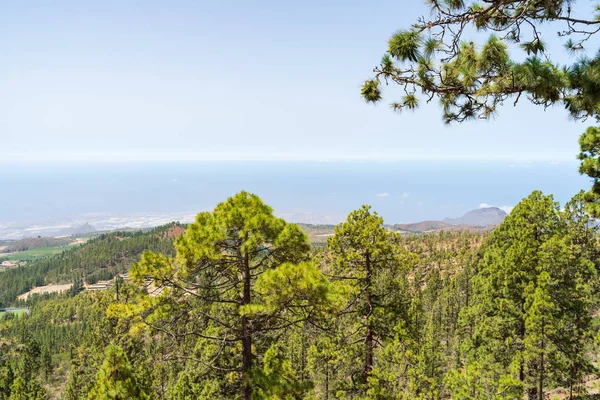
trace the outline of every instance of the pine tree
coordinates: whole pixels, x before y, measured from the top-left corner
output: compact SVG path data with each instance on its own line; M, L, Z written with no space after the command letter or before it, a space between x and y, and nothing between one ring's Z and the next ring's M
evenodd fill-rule
M141 262L132 267L132 274L140 284L150 279L163 294L148 303L154 303L151 313L145 309L145 323L161 332L167 332L175 338L189 336L191 331L199 339L195 347L203 351L194 359L211 372L206 374L206 379L227 375L231 385L222 390L239 390L243 399L248 400L252 397L254 369L261 367L256 363L280 333L318 314L313 312L319 304L328 305L328 282L314 265L301 262L307 259L310 246L306 236L299 227L274 216L272 210L257 195L241 192L217 206L213 212L200 213L196 220L176 242L177 258L170 258L146 252Z
M364 206L349 215L346 221L336 227L334 236L327 241L331 254L331 277L346 286L348 293L348 302L341 318L345 347L342 351L348 351L348 360L363 359L362 372L354 370L358 366L355 362L349 368L348 373L352 376L353 386L351 390L362 390L372 376L376 361L376 352L383 338L392 334L393 328L398 321L406 317L408 310L407 275L408 267L416 260L410 255L393 244L398 239L394 233L388 231L383 225L383 219L371 211L369 206ZM360 349L355 346L361 344Z
M32 378L27 380L19 375L14 381L10 389L11 393L7 400L46 400L48 395L36 378Z
M210 381L203 387L194 381L190 375L185 371L183 371L178 374L178 378L176 383L170 391L168 398L172 400L209 400L217 397L219 392L220 392L218 383L214 381Z
M137 383L127 356L121 347L114 345L110 345L106 350L105 359L101 367L96 376L96 382L89 394L89 399L126 400L143 399L147 397L140 389Z
M10 388L10 395L9 400L29 400L28 387L27 383L23 377L20 376L15 379Z
M41 367L44 373L44 378L46 382L49 382L52 374L53 368L52 356L50 350L46 346L42 348L40 359L41 359Z
M524 340L525 347L524 356L524 361L529 364L528 370L530 371L531 380L536 390L532 390L533 393L537 393L537 400L543 400L544 396L544 389L546 382L546 376L551 367L548 359L557 349L552 347L552 337L555 336L558 329L559 322L556 317L557 310L551 295L551 279L549 274L545 271L538 276L537 282L531 282L530 286L526 289L527 294L525 323L527 334Z
M583 199L581 194L561 212L551 196L545 196L540 192L535 192L523 200L494 232L486 244L477 267L477 274L473 279L473 295L470 303L463 313L463 320L473 326L469 348L463 350L467 355L466 364L491 372L485 385L497 388L508 383L514 391L525 390L531 398L542 399L546 387L567 383L571 386L589 368L584 355L584 342L590 339L590 320L593 310L592 295L596 282L594 262L595 247L593 228L583 211Z
M0 366L0 399L7 399L10 395L10 389L13 382L15 378L10 364ZM1 353L0 357L5 358Z
M89 361L90 353L94 355L95 351L89 348L85 349L81 347L77 348L70 343L70 368L65 390L63 395L66 400L78 400L87 397L88 392L90 391L94 384L94 376L95 370Z

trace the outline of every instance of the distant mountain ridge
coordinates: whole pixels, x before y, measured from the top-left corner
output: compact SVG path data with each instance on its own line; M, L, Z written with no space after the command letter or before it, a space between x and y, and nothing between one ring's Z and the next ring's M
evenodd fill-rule
M486 227L492 225L498 225L509 215L502 209L495 207L487 207L470 211L458 218L447 218L442 222L452 225L466 225L478 227Z
M431 232L443 230L453 230L486 231L500 224L508 215L505 211L497 207L486 207L470 211L458 218L446 218L442 221L425 221L413 223L401 224L392 225L392 229L404 232Z
M72 227L62 229L52 236L67 236L87 234L98 232L96 228L87 222L83 224L78 226L70 226Z

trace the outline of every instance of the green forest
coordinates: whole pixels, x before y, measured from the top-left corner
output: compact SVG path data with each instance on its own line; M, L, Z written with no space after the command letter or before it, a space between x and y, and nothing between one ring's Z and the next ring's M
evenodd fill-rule
M25 267L0 273L3 305L16 305L15 296L34 284L106 278L129 269L130 280L117 279L112 289L99 292L80 291L80 285L64 294L33 296L26 301L31 312L17 316L6 313L0 323L0 399L433 399L502 399L587 398L598 391L598 357L600 353L598 224L587 215L583 192L563 206L537 190L520 202L502 224L489 233L445 232L404 236L385 228L383 219L367 205L350 213L324 245L312 246L302 229L274 216L271 208L255 195L243 191L216 206L212 212L201 212L183 234L182 226L170 225L149 232L107 234L53 258Z

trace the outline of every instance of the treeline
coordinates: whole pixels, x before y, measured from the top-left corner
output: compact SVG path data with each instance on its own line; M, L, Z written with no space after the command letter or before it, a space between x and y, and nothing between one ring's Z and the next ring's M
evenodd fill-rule
M181 229L180 224L170 224L145 232L116 232L102 235L89 241L85 245L66 250L58 255L40 260L21 266L4 270L0 274L0 308L14 303L17 296L35 287L53 283L83 281L90 283L94 283L100 280L112 279L116 274L126 272L133 262L137 261L144 251L151 251L174 256L173 237L168 233L176 229Z
M598 227L584 212L584 198L580 194L562 208L550 197L536 191L520 203L499 227L489 234L451 232L403 237L384 228L383 220L366 205L350 214L328 241L327 248L312 248L300 227L279 220L258 197L242 192L216 207L214 211L201 214L176 242L176 256L147 252L130 270L135 282L101 294L72 294L34 304L29 317L5 320L1 325L0 368L0 399L42 399L48 397L70 399L452 399L543 399L558 393L567 398L585 398L586 381L597 378L598 294Z

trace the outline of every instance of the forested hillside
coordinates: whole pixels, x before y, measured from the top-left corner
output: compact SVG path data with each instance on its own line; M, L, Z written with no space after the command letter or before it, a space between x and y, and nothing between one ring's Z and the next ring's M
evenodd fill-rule
M243 192L218 205L214 211L202 213L172 247L167 226L146 234L117 234L100 237L90 244L90 255L66 252L61 262L48 260L30 267L44 282L65 279L72 275L93 277L125 270L129 261L137 260L129 272L133 279L105 292L85 292L32 298L30 314L17 318L8 314L0 325L0 399L497 399L545 398L583 398L597 376L598 244L597 226L585 214L582 194L562 208L550 197L536 191L521 202L498 228L489 233L451 232L402 236L385 228L382 219L366 205L350 214L324 246L312 247L300 228L277 218L258 197ZM151 249L139 258L141 248Z
M81 282L94 283L99 280L110 279L118 273L126 272L144 251L152 251L162 253L166 255L174 255L173 242L175 238L172 233L181 231L182 227L176 223L160 227L148 232L118 232L102 235L87 242L84 246L66 250L62 254L33 262L33 263L0 272L0 307L8 305L15 300L17 296L35 287L51 283L74 282Z

